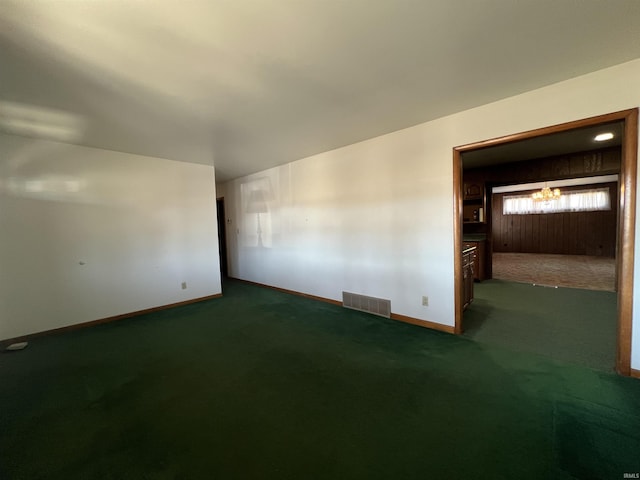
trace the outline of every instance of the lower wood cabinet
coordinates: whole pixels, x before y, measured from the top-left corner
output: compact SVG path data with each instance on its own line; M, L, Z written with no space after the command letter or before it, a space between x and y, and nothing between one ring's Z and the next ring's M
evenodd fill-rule
M474 276L474 266L476 254L476 247L470 246L463 249L462 256L463 284L463 310L469 306L473 300Z
M486 255L485 248L485 241L463 241L463 250L470 247L475 247L474 262L474 279L480 281L485 280L486 278L485 259Z

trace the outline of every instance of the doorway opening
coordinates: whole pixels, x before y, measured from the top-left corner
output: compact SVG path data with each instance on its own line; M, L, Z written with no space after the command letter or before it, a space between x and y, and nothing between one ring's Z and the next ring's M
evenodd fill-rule
M475 230L479 240L484 233L486 240L485 249L486 261L484 266L486 278L492 278L492 268L493 236L486 224L490 224L491 208L491 195L487 196L487 187L492 188L496 184L487 185L479 184L472 178L463 176L463 167L469 158L480 157L491 149L500 148L508 150L516 147L524 142L538 141L537 145L548 145L550 140L602 126L619 126L622 140L620 146L619 181L614 189L619 198L616 223L615 258L617 275L616 288L616 324L617 328L615 364L616 371L623 375L631 375L631 333L633 294L633 267L635 232L635 203L638 132L638 109L623 111L479 142L454 148L453 153L454 167L454 212L456 220L454 228L454 244L456 249L455 262L455 333L462 334L464 327L463 310L468 302L464 302L464 278L462 252L465 238ZM586 160L582 165L591 176L603 168L601 163ZM532 176L530 180L548 180L559 172L548 171L536 178ZM572 169L569 165L569 171L563 173L569 177ZM539 158L544 155L535 155L529 158Z
M224 197L216 199L217 213L218 239L219 251L220 274L223 280L228 277L227 246L226 243L225 212Z

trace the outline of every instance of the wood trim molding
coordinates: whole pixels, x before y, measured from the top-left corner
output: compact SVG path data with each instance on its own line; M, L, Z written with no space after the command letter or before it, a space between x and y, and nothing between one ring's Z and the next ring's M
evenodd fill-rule
M454 327L402 315L394 313L391 313L390 319L419 326L425 328L441 331L448 333L454 333ZM311 295L300 292L251 281L237 278L234 278L234 280L261 287L267 288L281 292L328 303L342 307L342 302L328 298Z
M631 377L640 379L640 370L635 369L631 368L630 371L630 375Z
M618 290L618 343L616 369L622 375L631 375L631 348L633 304L634 260L636 201L637 158L638 148L638 108L626 112L624 116L625 124L622 151L620 183L620 202L618 239L619 251L617 256L618 266L617 270Z
M618 332L616 366L617 372L627 376L631 375L631 338L633 303L633 289L635 230L635 210L638 145L638 108L625 110L579 120L454 147L453 152L454 222L454 260L455 324L454 328L456 335L463 332L462 320L461 295L462 290L461 257L462 217L462 190L461 186L462 168L462 153L470 151L584 127L624 121L624 136L623 140L620 182L621 189L618 234Z
M503 144L547 135L575 129L624 120L638 108L634 108L587 118L527 131L490 139L455 147L455 150L462 152L495 146Z
M222 293L164 305L127 313L90 321L75 324L16 337L0 341L0 346L3 348L13 343L27 341L40 337L72 331L112 322L160 311L222 297Z
M451 334L456 333L454 327L433 322L419 319L398 314L392 313L391 315L391 319L402 322L434 330L445 332Z
M462 250L463 202L462 185L462 150L455 148L453 151L453 185L454 193L453 197L454 217L454 236L453 240L454 252L454 322L453 333L460 335L463 331L462 321L463 311L463 297Z

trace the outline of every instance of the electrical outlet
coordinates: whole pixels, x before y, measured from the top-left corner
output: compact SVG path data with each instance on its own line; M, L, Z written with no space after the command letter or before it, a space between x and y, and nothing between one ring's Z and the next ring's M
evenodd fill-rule
M181 288L184 290L187 289L187 282L182 282L181 284Z
M428 300L428 296L422 296L422 305L424 306L428 306L429 304Z

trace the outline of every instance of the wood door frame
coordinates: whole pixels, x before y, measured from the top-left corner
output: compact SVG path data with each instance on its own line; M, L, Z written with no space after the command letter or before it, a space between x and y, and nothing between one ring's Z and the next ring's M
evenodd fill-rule
M638 108L635 108L514 134L455 147L453 151L454 227L454 269L455 321L454 331L457 335L463 332L462 323L463 318L462 301L462 265L461 261L463 220L462 215L463 196L462 191L462 153L522 140L534 138L584 127L620 121L624 121L624 127L619 184L620 201L619 205L616 260L617 264L617 323L618 327L616 361L616 370L619 374L627 376L631 375L631 337L632 329L634 257L638 140Z

